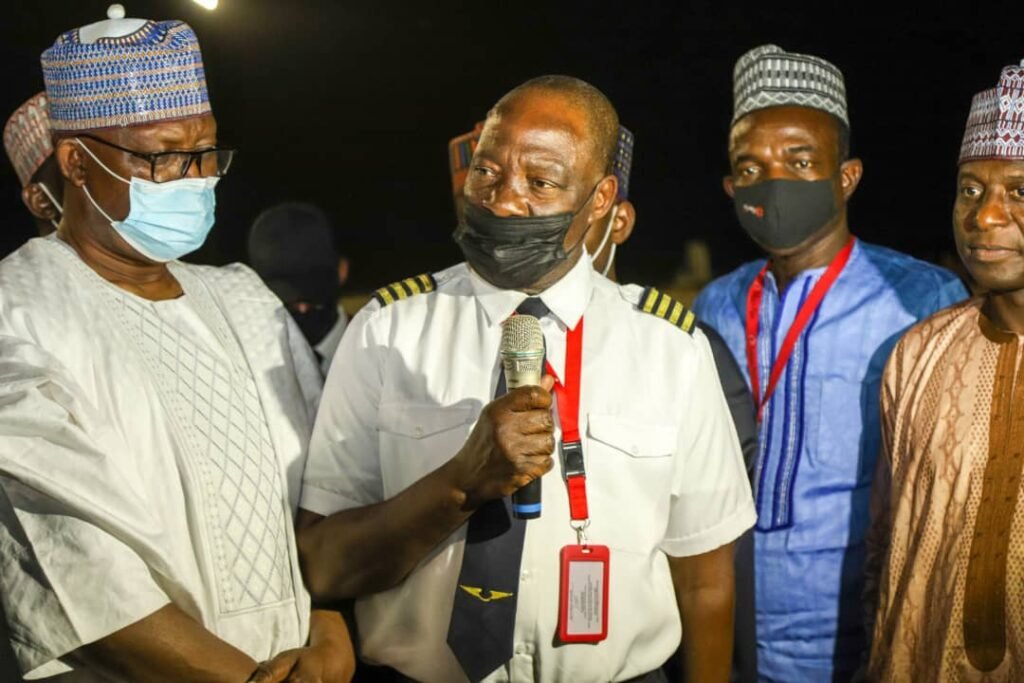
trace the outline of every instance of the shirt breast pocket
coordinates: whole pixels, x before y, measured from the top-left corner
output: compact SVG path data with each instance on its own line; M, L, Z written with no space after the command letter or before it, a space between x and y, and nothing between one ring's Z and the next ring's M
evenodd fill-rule
M587 422L586 464L588 493L591 521L591 536L595 542L629 551L648 554L661 543L667 526L670 504L673 455L677 449L678 428L628 416L589 414Z
M463 445L480 409L467 404L450 406L422 403L391 402L381 404L378 419L379 450L384 499L390 498L432 472L452 458Z

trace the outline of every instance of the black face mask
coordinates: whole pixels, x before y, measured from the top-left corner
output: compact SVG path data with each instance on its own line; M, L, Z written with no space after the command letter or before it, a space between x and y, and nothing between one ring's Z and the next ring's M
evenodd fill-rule
M767 249L787 249L799 245L827 224L836 216L838 209L835 202L832 179L809 181L785 179L774 179L743 187L734 187L734 202L736 214L741 225L758 244Z
M339 318L337 306L328 304L314 304L304 313L297 311L292 305L287 308L310 346L314 346L323 340L333 327Z
M471 267L487 281L499 288L520 290L530 287L565 261L582 241L583 237L567 252L564 247L565 237L574 219L591 201L596 185L581 208L574 212L568 212L547 216L518 216L498 217L489 210L466 202L462 218L453 236Z

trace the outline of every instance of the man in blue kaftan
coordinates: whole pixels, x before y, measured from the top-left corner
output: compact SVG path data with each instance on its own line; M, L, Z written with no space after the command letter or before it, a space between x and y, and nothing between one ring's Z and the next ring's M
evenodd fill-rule
M848 158L849 127L842 74L835 66L817 57L787 53L769 44L748 52L737 62L734 74L734 114L729 144L731 172L723 184L734 200L739 223L770 258L746 264L709 284L694 303L696 314L722 334L745 373L761 412L753 490L759 518L755 529L755 565L758 679L766 681L846 681L865 663L868 645L862 624L861 596L869 491L879 445L879 381L888 354L903 330L968 294L952 273L889 249L861 242L850 234L845 207L863 174L860 160Z

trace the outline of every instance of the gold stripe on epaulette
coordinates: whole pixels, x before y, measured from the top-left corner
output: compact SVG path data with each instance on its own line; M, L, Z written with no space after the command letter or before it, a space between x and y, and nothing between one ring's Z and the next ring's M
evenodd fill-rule
M403 283L410 292L410 295L420 294L422 290L417 280L411 277L404 280L403 279Z
M696 316L692 311L687 309L686 314L681 325L680 326L684 331L688 333L692 332L693 327L696 321Z
M643 299L644 302L642 308L644 312L650 313L653 311L654 303L658 298L660 293L653 287L648 289L646 295Z
M668 296L662 293L655 315L661 318L665 319L668 312L669 306L672 302L672 299Z
M693 312L680 302L653 287L647 287L641 295L639 307L643 312L651 314L666 321L688 333L692 333L696 318Z
M669 322L674 325L678 323L679 319L683 312L684 308L681 302L675 301L673 304L671 313L668 318Z
M398 301L423 293L433 292L436 287L436 282L431 274L423 274L407 278L376 290L374 297L383 307Z

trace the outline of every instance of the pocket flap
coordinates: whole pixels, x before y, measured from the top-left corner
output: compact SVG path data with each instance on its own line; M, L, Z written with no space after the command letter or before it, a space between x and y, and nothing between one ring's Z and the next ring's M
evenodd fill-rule
M618 416L588 414L588 435L594 439L635 457L657 457L671 455L675 451L677 443L677 429L664 424L652 424Z
M473 411L469 406L441 406L429 404L387 402L379 406L379 429L383 431L415 439L426 438L473 422L475 418Z

